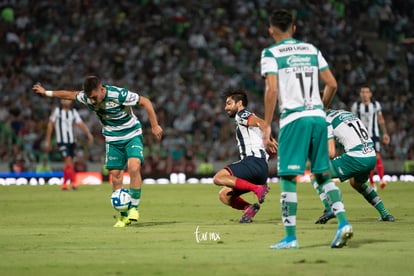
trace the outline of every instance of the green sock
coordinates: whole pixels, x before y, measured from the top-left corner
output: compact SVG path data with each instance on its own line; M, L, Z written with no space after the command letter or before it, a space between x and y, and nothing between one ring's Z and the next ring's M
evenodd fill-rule
M312 177L311 182L313 186L320 198L324 206L325 210L330 211L331 209L331 208L328 201L325 193L323 192L322 187L322 186L318 184L315 178L313 178Z
M282 216L282 220L285 230L286 237L296 237L296 223L297 203L296 182L282 178L280 182L281 192L281 198L280 200L281 204Z
M131 202L131 207L133 207L138 208L141 195L141 188L139 189L130 188Z
M390 215L390 213L385 207L381 199L374 189L365 184L363 184L358 192L362 194L366 200L367 201L379 212L382 218L388 216L386 215Z
M325 178L324 181L320 185L325 193L330 206L336 217L338 222L338 227L342 227L343 225L348 224L347 216L346 215L344 206L339 188L336 185L331 179L332 178Z

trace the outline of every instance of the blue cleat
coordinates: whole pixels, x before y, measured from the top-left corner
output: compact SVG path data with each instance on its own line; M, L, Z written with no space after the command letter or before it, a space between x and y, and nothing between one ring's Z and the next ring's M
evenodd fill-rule
M348 240L352 238L353 234L353 230L351 225L350 224L346 224L337 230L336 234L331 244L331 248L341 248L347 245Z
M282 239L279 243L271 245L270 244L270 249L298 249L299 247L299 245L296 239L296 237L292 237L290 238L286 238Z

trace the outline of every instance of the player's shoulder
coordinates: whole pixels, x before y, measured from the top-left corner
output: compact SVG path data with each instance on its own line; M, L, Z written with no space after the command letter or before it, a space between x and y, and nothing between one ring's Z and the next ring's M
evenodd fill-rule
M375 101L374 99L373 104L377 107L381 106L380 102L376 100Z
M331 110L327 112L327 118L328 120L332 120L336 118L337 118L341 121L345 121L347 120L356 118L356 117L352 112L345 110Z
M238 116L243 119L246 119L251 116L250 115L254 114L252 112L246 109L242 109L244 110L241 110L238 112L237 113Z

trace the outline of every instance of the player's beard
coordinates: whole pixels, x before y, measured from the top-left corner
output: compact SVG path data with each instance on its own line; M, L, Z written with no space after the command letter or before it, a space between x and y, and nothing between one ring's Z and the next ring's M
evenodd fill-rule
M227 112L229 117L232 118L234 118L237 112L237 110L231 110Z

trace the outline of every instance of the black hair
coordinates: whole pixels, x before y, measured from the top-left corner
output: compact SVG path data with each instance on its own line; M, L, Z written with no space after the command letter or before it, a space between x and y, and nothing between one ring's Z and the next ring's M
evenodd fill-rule
M242 101L243 106L246 107L247 107L248 103L247 95L245 91L242 89L236 89L230 88L223 93L223 98L226 99L229 97L231 97L235 102Z
M289 27L293 25L294 21L292 14L292 13L285 9L279 9L273 11L269 18L269 25L275 27L279 29L283 32L286 32L289 28Z
M85 94L88 95L94 90L98 88L101 84L101 83L100 79L96 76L89 76L85 78L83 84L83 89Z

